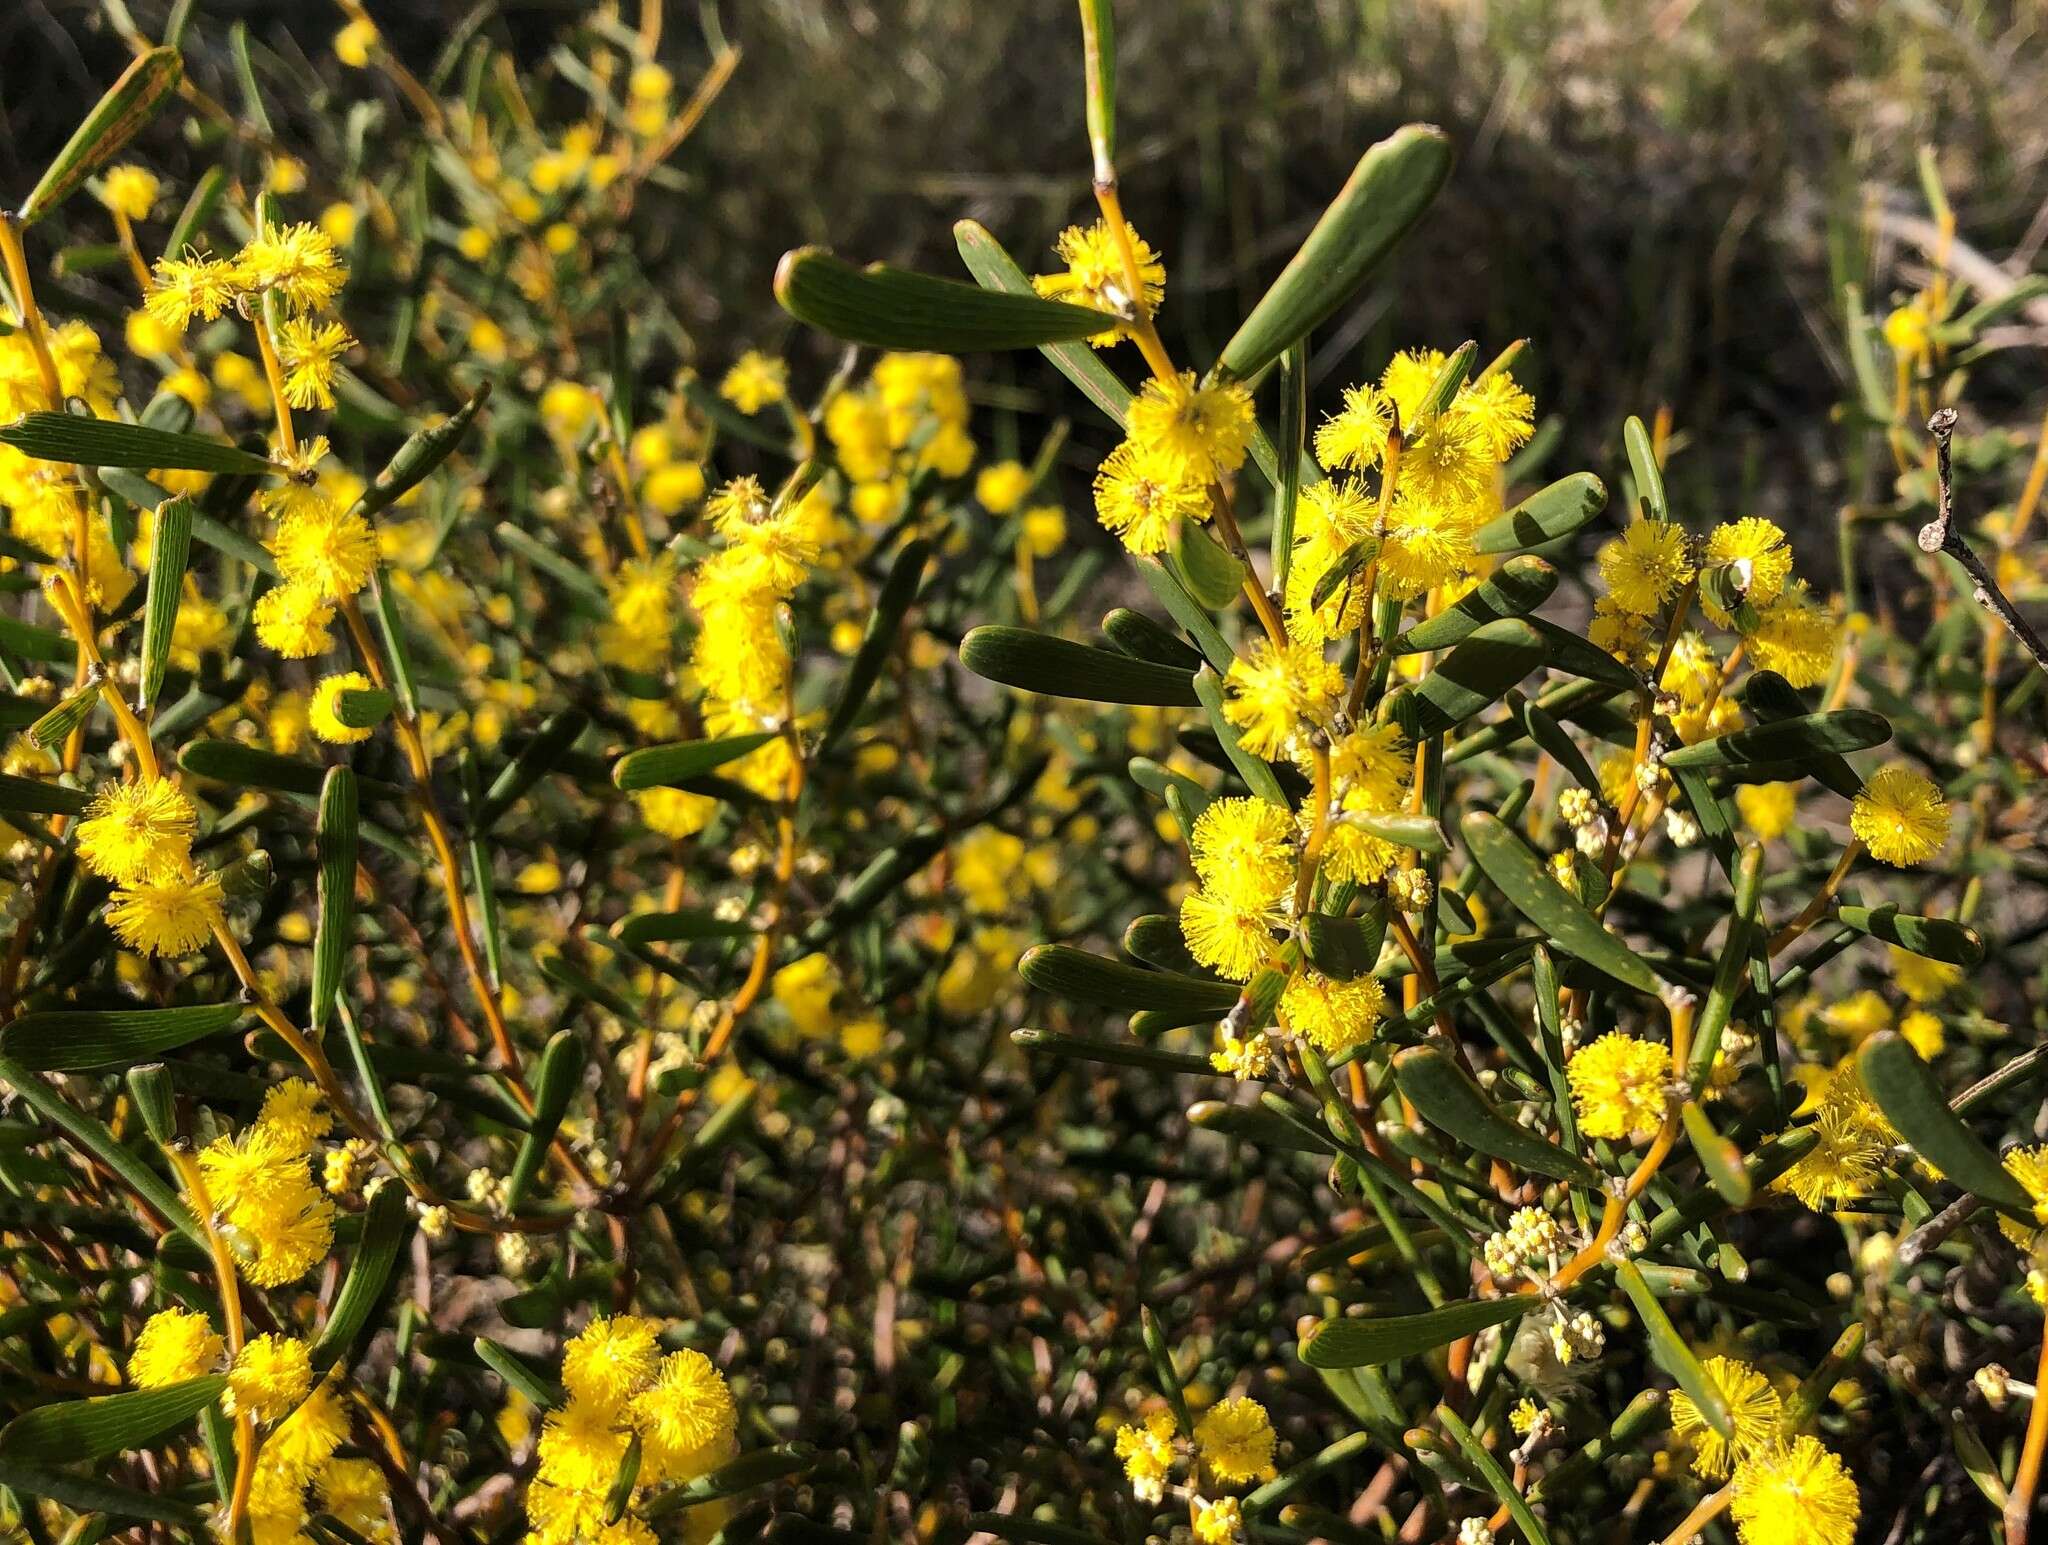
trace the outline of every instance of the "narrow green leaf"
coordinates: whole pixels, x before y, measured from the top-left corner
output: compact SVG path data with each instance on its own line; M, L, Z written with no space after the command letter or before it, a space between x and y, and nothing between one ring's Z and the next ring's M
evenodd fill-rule
M1186 1116L1195 1127L1267 1148L1331 1156L1339 1152L1332 1138L1295 1113L1291 1120L1289 1114L1263 1107L1246 1107L1215 1100L1203 1100L1190 1106Z
M1752 1197L1753 1186L1738 1146L1716 1130L1708 1116L1695 1102L1688 1100L1681 1106L1681 1120L1689 1140L1710 1182L1723 1199L1737 1207L1746 1205Z
M850 663L816 754L823 756L853 728L882 669L898 641L905 615L916 597L933 549L929 542L919 537L905 544L894 559L869 616L860 645Z
M1203 662L1203 656L1180 637L1147 616L1120 606L1105 614L1101 626L1102 632L1119 651L1133 658L1193 673Z
M1135 960L1159 970L1195 974L1199 969L1189 953L1176 918L1163 914L1147 914L1134 919L1125 929L1122 941L1124 951Z
M1011 1032L1011 1042L1026 1051L1046 1054L1057 1058L1147 1069L1163 1073L1209 1075L1216 1072L1204 1057L1161 1050L1131 1041L1107 1041L1026 1028Z
M681 911L634 914L613 925L612 931L622 942L637 946L660 943L742 938L750 936L755 930L746 920L724 920L707 911Z
M488 830L562 759L589 726L588 714L570 707L552 714L506 767L501 770L484 795L473 821L478 830Z
M1527 1545L1551 1545L1551 1538L1542 1521L1530 1508L1521 1491L1493 1455L1449 1405L1440 1405L1436 1412L1438 1423L1449 1433L1500 1503L1505 1507Z
M1069 945L1041 945L1024 953L1017 970L1030 986L1069 1001L1124 1011L1150 1009L1227 1012L1239 999L1239 987L1178 974L1147 970L1085 952Z
M1310 596L1310 610L1319 611L1356 575L1376 556L1380 546L1378 537L1368 534L1351 543L1333 559L1315 583Z
M308 1021L315 1035L323 1035L334 1008L354 927L354 898L358 848L358 794L354 770L343 764L329 769L322 788L317 821L318 870L317 887L317 914Z
M1554 669L1621 691L1639 690L1643 681L1633 669L1583 635L1542 618L1533 618L1528 620L1544 642L1546 663Z
M1399 847L1409 848L1428 855L1442 855L1449 850L1448 839L1435 819L1428 815L1397 812L1354 812L1343 815L1344 822Z
M991 625L973 628L960 644L959 657L969 670L991 681L1040 694L1092 701L1190 707L1200 704L1192 676L1187 671L1132 658L1120 653L1011 626Z
M55 815L75 816L82 813L91 804L91 796L84 791L40 779L11 774L0 774L0 814Z
M376 728L391 714L394 704L393 694L388 689L374 688L345 689L335 694L334 709L336 719L346 727L361 730Z
M77 1145L90 1152L187 1238L204 1249L205 1238L197 1223L176 1192L135 1151L119 1142L105 1123L81 1111L59 1096L38 1074L0 1052L0 1081L14 1090L38 1115L70 1136ZM0 1476L0 1485L12 1484Z
M55 750L86 722L100 696L99 687L87 686L69 694L28 728L28 737L37 746L45 750Z
M1656 459L1648 430L1639 417L1631 415L1624 423L1624 442L1642 512L1647 518L1663 521L1670 517L1660 468Z
M317 798L324 787L325 770L320 766L236 742L203 739L187 745L179 754L179 767L192 775L238 786L263 788Z
M1399 634L1389 647L1395 656L1450 648L1489 623L1530 613L1552 594L1558 582L1558 570L1541 558L1523 555L1513 557L1448 608Z
M0 441L35 459L96 467L104 466L145 469L179 469L260 475L276 470L266 459L232 445L194 435L178 434L121 421L59 412L33 411L0 430Z
M1599 1186L1602 1177L1593 1167L1534 1132L1503 1117L1454 1058L1437 1045L1422 1045L1405 1049L1395 1055L1391 1066L1400 1088L1423 1119L1475 1151L1528 1172L1587 1186Z
M1448 177L1454 155L1449 138L1433 126L1410 124L1368 149L1299 249L1221 353L1218 371L1241 380L1258 375L1285 349L1303 339L1350 298L1421 216Z
M1834 915L1839 922L1861 934L1874 938L1921 956L1954 965L1972 967L1983 961L1985 950L1983 938L1974 928L1952 919L1901 913L1893 902L1874 908L1846 905L1837 906Z
M160 45L137 56L81 123L21 205L18 218L23 226L37 222L95 172L112 160L159 109L183 78L183 64L177 48Z
M381 1298L395 1266L411 1219L406 1188L394 1183L379 1187L364 1216L360 1237L346 1274L326 1322L309 1350L316 1375L345 1360Z
M111 1517L157 1521L195 1531L205 1528L205 1519L198 1508L168 1495L143 1492L127 1486L70 1471L48 1469L22 1461L0 1458L0 1486L21 1494L46 1498L81 1514L104 1514Z
M509 1389L516 1390L537 1408L545 1410L561 1403L561 1391L523 1358L490 1338L479 1336L474 1339L473 1346L480 1359L504 1381Z
M240 1004L225 1004L154 1009L64 1009L24 1014L0 1029L0 1055L36 1071L77 1072L129 1067L231 1028L249 1011Z
M1758 764L1804 764L1822 755L1864 750L1888 742L1892 733L1889 721L1882 714L1860 709L1841 709L1756 724L1670 751L1665 758L1667 765L1679 768L1716 769Z
M353 510L367 518L375 516L411 491L445 461L462 439L492 392L492 382L486 378L456 412L439 423L413 433L353 503Z
M1304 1363L1316 1368L1352 1368L1377 1365L1430 1350L1518 1318L1541 1305L1538 1295L1518 1293L1495 1299L1461 1300L1421 1314L1375 1318L1344 1318L1323 1320L1299 1346Z
M1577 473L1558 480L1537 491L1510 510L1480 526L1474 536L1474 550L1482 554L1507 554L1544 546L1573 534L1600 514L1607 502L1607 490L1599 478L1589 473Z
M1899 1133L1948 1180L1981 1199L2033 1222L2033 1203L2027 1192L1951 1107L1930 1068L1898 1032L1886 1030L1873 1035L1857 1052L1858 1066L1869 1093Z
M708 1474L663 1491L640 1509L640 1517L654 1521L674 1512L735 1495L803 1473L816 1463L816 1451L810 1444L794 1442L745 1453Z
M1241 594L1248 572L1245 566L1229 552L1200 524L1191 521L1183 523L1174 554L1180 574L1190 594L1202 605L1214 612L1227 607Z
M1706 1426L1726 1441L1734 1439L1734 1424L1725 1399L1676 1329L1636 1263L1628 1260L1617 1265L1615 1275L1642 1320L1652 1358L1688 1394Z
M1544 662L1545 652L1542 639L1525 619L1508 618L1481 626L1454 647L1421 682L1406 692L1416 717L1416 738L1448 733L1497 700Z
M216 1400L226 1385L225 1375L209 1375L154 1389L138 1390L35 1407L0 1428L0 1459L20 1462L65 1464L96 1459L144 1447L154 1439L190 1420L200 1409Z
M145 709L155 703L165 675L190 552L193 517L197 508L188 497L167 500L156 507L152 537L152 549L144 611L139 702Z
M1294 542L1299 495L1303 482L1307 448L1309 393L1307 350L1305 342L1299 340L1282 352L1279 364L1278 389L1280 420L1276 449L1278 478L1275 489L1270 552L1275 591L1285 595Z
M1336 916L1312 911L1303 921L1303 942L1309 961L1323 974L1337 980L1353 980L1373 972L1380 955L1388 919L1388 902L1383 889L1374 893L1371 906L1360 916Z
M680 742L636 750L621 757L613 766L613 781L618 788L630 792L654 787L679 786L753 751L777 737L778 731L761 731L714 739Z
M773 286L777 302L796 319L844 341L890 350L927 350L954 354L1030 347L1083 339L1115 328L1118 318L1094 310L1024 294L1011 294L879 264L860 268L818 247L803 247L787 252L778 264Z
M1662 982L1646 963L1600 923L1584 905L1558 885L1543 862L1491 812L1476 810L1467 813L1459 825L1468 853L1506 900L1534 924L1552 947L1582 961L1618 981L1654 996L1661 991Z
M1213 619L1164 565L1152 559L1134 559L1134 567L1175 622L1183 628L1212 668L1220 673L1227 671L1235 655L1229 644L1224 640Z
M537 1175L581 1080L587 1058L583 1036L567 1029L553 1035L543 1052L535 1082L535 1107L506 1185L506 1206L514 1211L523 1203L527 1192Z

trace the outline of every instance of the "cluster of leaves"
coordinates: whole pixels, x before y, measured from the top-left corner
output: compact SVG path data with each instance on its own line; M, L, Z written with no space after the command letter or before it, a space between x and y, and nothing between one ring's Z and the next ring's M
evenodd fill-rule
M1672 425L1627 425L1617 512L1590 471L1542 484L1526 347L1407 350L1314 423L1309 335L1351 302L1452 172L1448 138L1416 125L1375 146L1207 372L1178 369L1153 322L1172 275L1121 207L1109 6L1082 0L1086 118L1102 220L1068 232L1036 283L982 226L954 231L972 283L791 252L773 287L789 314L851 347L818 383L757 352L700 376L687 334L636 267L635 209L742 66L713 32L686 90L656 2L630 27L601 7L526 75L479 24L418 77L348 0L332 49L346 132L294 155L265 109L288 68L230 29L237 110L183 77L194 7L179 7L2 229L12 330L0 338L6 760L11 931L0 967L0 1285L13 1326L0 1487L26 1536L605 1540L997 1536L1015 1540L1581 1537L1617 1514L1659 1537L1847 1545L1860 1516L1942 1537L1941 1512L1980 1492L2024 1541L2048 1424L1999 1363L2038 1339L2048 1149L1996 1150L1993 1125L2031 1137L2026 991L2038 978L2039 645L2026 623L2048 442L1961 420L1970 371L2031 287L1971 294L1942 261L1877 324L1851 289L1841 311L1858 391L1842 422L1874 495L1841 516L1842 595L1811 591L1778 524L1667 498ZM1098 532L1071 531L1058 496L1068 430L986 418L958 355L1037 347L1126 438L1093 471ZM215 164L183 191L121 155L168 108ZM1118 600L1089 639L1070 619L1093 591Z

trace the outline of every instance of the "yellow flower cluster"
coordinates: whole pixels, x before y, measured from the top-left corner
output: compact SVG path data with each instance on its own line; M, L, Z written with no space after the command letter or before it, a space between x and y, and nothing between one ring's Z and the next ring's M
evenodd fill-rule
M835 393L826 406L823 423L837 466L850 485L847 504L858 519L871 525L893 520L904 510L913 476L927 470L943 478L962 478L973 465L977 449L968 428L970 411L958 360L932 353L888 353L879 358L866 381Z
M1669 1048L1660 1042L1644 1041L1617 1031L1608 1033L1573 1053L1565 1069L1582 1133L1593 1138L1616 1141L1647 1135L1664 1122L1672 1070Z
M217 1225L233 1249L242 1273L257 1287L274 1287L298 1280L326 1257L333 1243L334 1205L313 1178L312 1165L318 1141L328 1133L332 1123L312 1085L295 1078L273 1088L266 1097L258 1120L238 1134L217 1138L199 1153L199 1168Z
M1120 1425L1114 1436L1113 1447L1139 1502L1158 1503L1167 1483L1184 1459L1192 1459L1198 1474L1218 1487L1238 1487L1272 1478L1277 1473L1273 1462L1277 1438L1264 1405L1246 1396L1230 1396L1216 1402L1195 1421L1191 1445L1184 1444L1172 1410L1152 1409L1139 1423ZM1216 1517L1215 1528L1236 1524L1235 1514L1227 1510ZM1218 1534L1218 1539L1233 1538L1233 1534Z
M638 1315L598 1316L564 1346L562 1377L568 1401L547 1415L538 1443L538 1469L525 1497L533 1545L651 1545L655 1534L630 1511L650 1487L695 1479L720 1466L736 1451L736 1411L724 1378L703 1354L688 1349L663 1355L656 1322ZM611 1522L610 1499L628 1448L638 1440L639 1466L624 1515Z

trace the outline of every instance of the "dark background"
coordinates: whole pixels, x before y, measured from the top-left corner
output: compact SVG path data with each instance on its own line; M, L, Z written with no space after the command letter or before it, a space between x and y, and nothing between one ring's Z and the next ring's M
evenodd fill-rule
M1924 215L1913 158L1934 144L1969 247L2023 270L2042 234L2048 49L2038 5L1834 0L1148 0L1120 5L1120 164L1129 212L1170 265L1164 328L1180 357L1205 363L1285 259L1366 144L1410 118L1443 124L1462 152L1448 189L1381 281L1318 336L1319 404L1404 345L1535 340L1521 373L1569 427L1560 462L1612 471L1624 415L1670 405L1684 445L1671 476L1689 524L1759 509L1782 518L1822 567L1841 488L1831 411L1841 395L1840 284L1859 279L1879 300L1911 281L1918 252L1881 231L1886 214ZM783 346L824 368L824 345L792 332L768 293L776 257L803 241L958 274L949 225L963 215L985 221L1028 266L1050 266L1047 244L1062 224L1091 216L1073 0L722 0L702 6L671 0L662 53L685 94L710 53L703 16L745 51L737 76L675 163L688 183L642 211L645 254L709 365L748 345ZM96 4L20 1L0 8L5 110L0 181L23 186L127 56ZM236 101L219 43L234 18L302 70L301 91L271 89L274 112L316 119L382 81L337 69L326 44L343 18L327 4L200 0L192 71ZM471 5L383 0L370 8L394 46L423 75ZM547 53L579 5L499 3L482 20L533 64L529 89L547 91ZM2025 413L2039 365L2034 347L1999 353L1972 382L1971 405L1991 418ZM1004 402L1073 402L1031 356L985 367L1022 390ZM139 26L160 25L165 4L133 0Z

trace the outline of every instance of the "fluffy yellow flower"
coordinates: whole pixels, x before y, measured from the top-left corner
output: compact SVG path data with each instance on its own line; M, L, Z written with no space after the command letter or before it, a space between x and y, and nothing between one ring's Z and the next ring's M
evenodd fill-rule
M203 871L137 881L115 890L106 917L118 938L130 948L144 954L173 957L189 953L205 944L221 914L222 888L217 874Z
M1233 660L1225 678L1225 718L1237 729L1244 748L1255 756L1270 758L1287 752L1301 731L1325 722L1344 686L1342 671L1325 657L1320 646L1294 641L1278 648L1262 638L1253 644L1248 655Z
M288 583L271 588L257 602L253 615L258 640L266 647L288 658L307 658L324 653L333 646L328 628L333 618L333 605L312 585Z
M290 1078L268 1090L264 1098L258 1120L286 1147L302 1155L310 1155L316 1142L333 1131L334 1119L322 1104L324 1098L316 1086L302 1078Z
M332 303L349 276L330 238L309 222L282 225L266 223L262 231L243 248L234 261L234 273L242 287L274 293L287 309L294 312L323 311Z
M1773 841L1791 829L1797 813L1798 793L1797 784L1774 782L1770 783L1739 785L1735 791L1736 804L1745 824L1762 841Z
M292 407L303 409L332 409L335 404L333 384L340 357L355 341L340 322L303 317L286 318L278 329L277 348L285 374L285 396Z
M735 1440L736 1416L730 1391L722 1374L701 1352L685 1350L664 1357L651 1385L631 1401L631 1416L643 1442L643 1460L649 1467L649 1479L691 1479L722 1459Z
M371 690L372 684L363 673L350 671L326 676L316 687L309 705L309 717L312 731L322 739L337 744L356 743L368 740L373 733L372 729L355 727L343 722L338 715L339 699L344 692Z
M348 1436L350 1421L348 1410L336 1392L331 1380L318 1385L268 1436L261 1451L261 1462L289 1477L294 1484L303 1485L322 1468Z
M1389 441L1394 417L1394 400L1369 383L1345 388L1342 409L1319 426L1314 437L1315 454L1326 468L1362 471L1380 465Z
M1232 980L1247 981L1276 954L1272 934L1286 919L1277 906L1238 903L1193 889L1181 900L1180 919L1183 936L1194 959Z
M1126 439L1100 464L1093 484L1098 521L1121 539L1128 550L1139 555L1157 554L1169 548L1182 521L1204 522L1212 511L1205 485L1188 477L1181 465L1171 457Z
M1894 980L1902 992L1916 1004L1931 1003L1945 996L1964 981L1964 972L1960 966L1922 956L1896 945L1888 946L1889 960Z
M1479 507L1468 498L1425 496L1419 489L1411 491L1405 470L1398 481L1403 491L1396 496L1385 526L1378 557L1380 584L1385 595L1401 599L1411 598L1461 577L1474 555L1473 541Z
M787 395L788 370L786 363L758 351L749 350L741 355L719 383L719 394L746 415L757 414L765 407L784 400Z
M1792 581L1774 602L1762 610L1756 630L1748 636L1755 666L1778 672L1794 687L1814 686L1827 679L1836 651L1841 629L1833 617L1809 600L1803 581Z
M1695 572L1684 531L1671 522L1645 519L1633 523L1618 537L1604 544L1597 555L1598 568L1614 605L1628 612L1644 616L1653 615Z
M308 1144L288 1125L275 1125L260 1119L240 1133L216 1139L200 1153L200 1166L209 1196L236 1251L244 1275L258 1287L276 1287L298 1280L325 1258L333 1243L334 1207L312 1178Z
M548 1414L536 1447L539 1479L571 1492L594 1493L600 1504L615 1477L632 1436L620 1422L621 1409L574 1393L565 1406Z
M1120 245L1106 221L1098 220L1088 227L1068 226L1056 237L1054 252L1068 267L1059 274L1033 276L1033 286L1040 295L1095 309L1120 318L1132 314L1132 300ZM1164 297L1165 269L1157 254L1127 220L1124 229L1133 250L1147 313L1156 312ZM1110 347L1129 330L1121 324L1090 336L1088 341L1097 348Z
M1239 1501L1232 1496L1210 1501L1198 1501L1192 1525L1195 1538L1202 1545L1233 1545L1242 1538L1242 1513Z
M1891 764L1874 773L1852 803L1850 822L1852 832L1881 862L1902 867L1925 863L1937 854L1948 839L1950 811L1932 780L1902 764Z
M245 1343L230 1369L222 1407L229 1415L250 1414L263 1422L275 1422L289 1414L307 1395L312 1383L309 1349L303 1340L276 1334L261 1334Z
M1791 576L1793 557L1784 531L1774 523L1761 517L1746 517L1737 521L1720 523L1709 535L1701 563L1706 568L1727 567L1747 600L1760 609L1778 598ZM1700 600L1702 611L1723 627L1731 625L1731 617L1717 607L1703 585Z
M144 1326L128 1359L128 1379L139 1388L150 1389L180 1383L213 1371L223 1352L223 1341L203 1314L175 1307L154 1313Z
M1704 1478L1717 1480L1726 1476L1735 1463L1775 1440L1783 1415L1783 1401L1766 1377L1748 1364L1722 1355L1703 1359L1702 1369L1728 1409L1733 1430L1731 1438L1724 1438L1705 1422L1694 1400L1682 1389L1672 1392L1670 1407L1673 1428L1693 1449L1693 1470Z
M154 776L104 788L88 807L77 833L78 856L96 873L119 884L174 878L186 871L197 817L190 799L168 779Z
M1150 379L1129 407L1127 424L1130 439L1165 458L1189 480L1205 484L1219 481L1235 472L1244 460L1254 427L1250 394L1242 385L1231 382L1199 388L1192 372L1183 372L1172 382Z
M974 496L990 514L1007 515L1019 509L1031 490L1033 480L1030 469L1015 460L1005 460L986 465L977 476Z
M302 507L287 515L280 523L271 546L287 584L304 586L324 602L339 602L353 597L367 584L378 562L377 535L363 516L352 511L341 510L323 500Z
M1293 977L1284 990L1277 1010L1281 1024L1289 1031L1304 1036L1329 1056L1369 1039L1386 1009L1386 996L1380 982L1368 975L1349 981L1338 981L1309 970Z
M158 259L154 266L152 283L143 303L148 315L180 335L195 316L205 321L215 320L242 290L242 282L235 262L198 258L181 259L167 256Z
M1736 1468L1731 1509L1742 1545L1851 1545L1861 1511L1857 1487L1839 1458L1811 1436L1799 1436L1790 1443L1768 1447L1746 1459Z
M1272 1478L1276 1472L1272 1463L1276 1437L1264 1406L1248 1397L1230 1396L1214 1404L1196 1423L1194 1439L1202 1463L1219 1482L1231 1485Z
M1289 812L1266 800L1246 797L1214 799L1195 820L1190 841L1194 869L1204 888L1220 898L1240 904L1265 905L1277 899L1294 880L1295 861Z
M1664 1121L1671 1070L1669 1049L1662 1043L1641 1040L1619 1032L1610 1032L1577 1051L1567 1064L1567 1077L1582 1131L1591 1138L1622 1140L1654 1131Z
M598 1316L564 1346L562 1370L563 1385L574 1399L602 1412L614 1412L653 1379L661 1357L655 1321L637 1315Z
M1177 1436L1176 1420L1170 1411L1162 1409L1151 1412L1140 1424L1120 1425L1114 1437L1114 1453L1123 1464L1134 1493L1140 1501L1157 1502L1163 1494L1163 1487L1174 1463L1174 1441Z
M110 167L102 175L100 195L107 207L131 221L140 221L148 219L160 193L160 183L157 177L145 168L131 163L123 163Z

